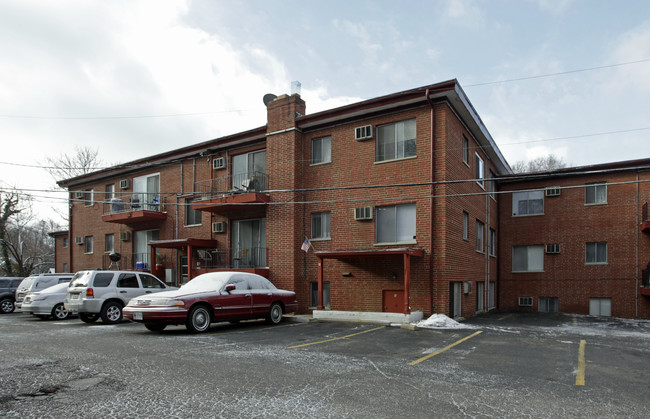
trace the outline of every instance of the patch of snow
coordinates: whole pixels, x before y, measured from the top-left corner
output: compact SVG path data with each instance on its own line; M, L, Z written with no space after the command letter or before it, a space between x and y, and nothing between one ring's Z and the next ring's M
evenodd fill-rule
M430 328L453 329L473 329L476 327L469 325L463 324L456 321L443 314L434 314L427 319L415 323L415 326L421 328Z

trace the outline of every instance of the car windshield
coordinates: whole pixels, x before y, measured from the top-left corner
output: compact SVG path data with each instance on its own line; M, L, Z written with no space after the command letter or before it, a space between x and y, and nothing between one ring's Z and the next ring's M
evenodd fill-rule
M228 280L229 278L226 276L220 276L207 274L205 275L200 275L180 287L180 291L191 292L217 291L221 290Z

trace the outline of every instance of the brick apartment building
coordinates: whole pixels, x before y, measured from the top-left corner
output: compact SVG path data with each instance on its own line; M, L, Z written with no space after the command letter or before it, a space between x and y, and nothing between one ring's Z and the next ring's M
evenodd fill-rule
M75 271L89 268L150 270L169 283L179 285L204 272L235 269L263 274L279 287L297 292L301 312L323 309L367 312L444 313L453 317L468 316L497 307L507 309L555 310L588 313L590 305L606 311L609 297L612 314L628 317L650 317L649 296L642 295L643 250L649 256L650 239L639 227L643 197L637 184L618 188L618 176L641 176L641 171L602 167L601 177L589 171L569 170L540 176L515 177L460 85L452 80L309 115L300 95L265 96L268 120L265 126L167 152L60 182L70 192L69 234L57 233L56 269ZM537 208L539 192L513 193L542 187L543 214L514 214L510 212L514 195L517 207ZM603 192L591 182L607 182L607 205L584 204L585 193L601 197ZM559 253L544 253L539 261L539 245L546 251L547 244L559 245ZM547 185L559 188L560 196L544 195ZM577 224L556 228L556 221L580 220ZM623 210L617 203L626 201L626 220L618 222ZM601 261L603 241L606 245L606 265ZM612 235L621 233L621 245L615 244ZM114 252L121 255L119 262L109 259ZM584 264L585 253L597 259ZM307 252L300 249L308 238Z

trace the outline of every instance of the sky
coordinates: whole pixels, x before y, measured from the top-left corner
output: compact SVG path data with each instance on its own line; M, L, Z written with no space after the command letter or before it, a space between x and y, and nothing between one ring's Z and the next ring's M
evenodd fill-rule
M456 78L510 164L553 154L570 166L577 166L650 157L650 3L646 0L410 0L406 1L221 0L0 0L0 190L15 188L33 196L37 213L64 223L50 208L65 211L65 193L48 193L56 184L44 168L46 159L75 154L75 147L91 147L106 165L122 163L261 126L267 123L263 95L290 93L293 80L301 82L301 94L310 113Z

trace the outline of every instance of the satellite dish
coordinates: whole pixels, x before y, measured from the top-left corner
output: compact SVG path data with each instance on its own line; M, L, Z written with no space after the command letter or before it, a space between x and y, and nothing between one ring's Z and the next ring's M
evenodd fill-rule
M263 101L266 107L268 104L277 98L277 96L271 93L264 94Z

